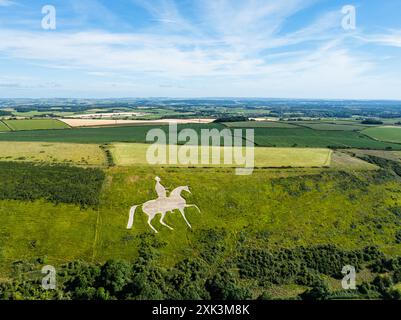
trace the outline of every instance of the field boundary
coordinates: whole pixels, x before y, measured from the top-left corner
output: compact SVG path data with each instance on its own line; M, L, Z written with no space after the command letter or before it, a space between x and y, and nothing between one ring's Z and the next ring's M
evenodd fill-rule
M94 238L92 246L92 253L91 262L93 263L95 260L96 252L96 248L99 236L99 228L101 219L100 214L100 210L98 207L97 212L97 216L96 221Z
M5 122L6 121L0 120L0 122L4 124L7 128L9 128L10 131L15 131Z
M53 119L53 120L57 120L55 121L62 123L63 125L67 125L68 127L68 129L73 129L73 127L69 125L69 124L64 122L59 119L55 119L57 118ZM65 129L67 129L66 127Z

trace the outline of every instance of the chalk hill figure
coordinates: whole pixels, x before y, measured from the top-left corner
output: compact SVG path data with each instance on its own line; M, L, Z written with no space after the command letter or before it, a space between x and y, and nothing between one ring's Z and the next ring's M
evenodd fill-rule
M164 226L172 230L174 229L165 223L164 219L167 213L178 209L181 214L189 228L192 228L185 215L185 208L191 207L195 207L199 212L201 212L199 208L195 205L191 204L187 204L185 199L180 195L184 191L191 193L188 186L182 186L178 187L171 192L169 196L167 196L167 192L165 187L161 185L159 177L156 177L156 186L155 188L159 198L152 200L148 201L141 205L136 205L130 208L128 223L126 228L131 230L134 222L134 216L135 212L138 207L142 206L142 211L149 217L147 222L151 229L156 233L159 232L153 227L151 223L157 214L161 214L160 223Z

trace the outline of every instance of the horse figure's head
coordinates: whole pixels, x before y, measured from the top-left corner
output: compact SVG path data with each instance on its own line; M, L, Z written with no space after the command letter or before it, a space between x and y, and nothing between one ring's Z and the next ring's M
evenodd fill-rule
M189 188L189 186L184 186L183 188L182 186L182 191L185 191L191 194L191 192Z
M189 186L182 186L178 187L171 192L170 197L175 197L179 196L180 198L182 191L185 191L191 194L191 192L189 188Z

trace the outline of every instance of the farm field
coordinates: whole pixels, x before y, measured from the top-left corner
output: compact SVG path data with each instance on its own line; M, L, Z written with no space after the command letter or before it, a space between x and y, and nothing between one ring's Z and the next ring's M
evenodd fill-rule
M155 125L150 126L127 126L107 127L85 128L78 128L62 130L48 130L26 131L7 133L7 132L0 134L0 141L28 141L51 142L93 143L97 143L99 144L115 142L127 142L146 143L146 135L148 131L155 128ZM225 127L219 124L187 124L185 125L178 125L179 131L183 128L190 128L200 132L201 129L210 129L214 128L221 129ZM159 127L167 133L168 131L168 126L161 126Z
M100 149L99 145L91 144L52 143L30 142L15 142L11 143L7 142L0 142L0 161L36 162L43 162L56 164L70 164L88 166L103 166L107 165L107 161L104 152Z
M387 148L391 148L395 150L401 150L401 144L379 141L372 139L361 133L350 131L328 131L314 130L306 128L292 129L283 129L277 128L267 129L257 128L255 131L255 143L261 146L292 147L292 146L303 147L319 147L356 148L367 149L367 148L383 150Z
M330 166L332 150L326 149L279 148L278 148L254 148L255 158L255 167L317 167ZM115 143L108 147L112 154L116 164L121 166L142 165L147 165L146 155L149 145L141 144ZM203 167L208 166L227 166L232 167L236 165L230 164L224 165L224 152L229 151L232 155L235 150L233 147L224 147L220 148L216 147L185 146L185 149L190 153L198 154L198 164L193 164L185 165L179 164L176 166L199 166ZM209 153L209 165L201 163L201 156L205 151ZM245 156L245 147L241 151ZM165 153L169 156L168 147ZM218 153L217 156L213 157L214 152ZM213 161L220 164L213 165Z
M388 127L376 127L367 129L363 131L363 133L375 139L382 141L397 143L401 143L401 127L390 126Z
M138 125L142 126L147 125L168 125L168 122L154 122L146 120L142 121L140 120L112 120L98 119L100 120L94 119L61 119L59 120L74 128L87 127L91 127L114 126L131 126Z
M36 130L57 129L66 129L70 127L66 124L60 121L52 119L45 119L43 120L3 120L6 125L15 131L23 131Z

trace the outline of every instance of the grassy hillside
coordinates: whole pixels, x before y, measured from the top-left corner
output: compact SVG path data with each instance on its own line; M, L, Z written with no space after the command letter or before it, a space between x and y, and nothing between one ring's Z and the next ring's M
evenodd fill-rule
M163 250L162 259L171 262L186 256L201 229L222 228L228 233L227 246L239 231L246 229L255 237L258 233L267 235L269 245L284 247L330 243L346 248L357 248L364 245L376 244L389 253L401 253L401 247L395 243L395 233L400 227L398 219L390 209L401 205L400 193L401 187L398 183L391 181L380 181L380 173L349 174L340 172L298 171L283 172L268 170L258 170L254 175L246 177L235 176L231 171L217 170L207 171L199 169L170 169L156 170L128 168L114 168L109 172L109 185L103 194L102 203L106 206L101 209L100 240L96 257L100 258L106 256L116 258L122 255L127 258L135 252L135 239L130 237L149 231L144 214L138 213L133 230L124 230L129 206L155 198L153 177L158 174L170 190L179 185L190 185L193 195L187 195L188 202L197 204L202 211L202 215L191 209L188 210L188 219L193 225L193 230L188 229L179 214L175 213L167 217L166 222L175 227L174 232L164 228L156 221L154 225L160 232L160 237L169 244ZM131 245L125 244L124 238L128 241Z
M246 232L249 241L255 241L261 245L275 248L317 245L330 243L346 249L353 249L375 244L388 254L401 254L401 246L396 241L396 235L401 228L397 211L401 206L401 185L393 178L384 176L381 171L349 173L316 169L292 170L257 170L253 176L235 176L232 169L200 169L173 168L169 169L142 167L132 168L116 167L108 170L97 213L91 209L80 209L77 205L51 204L39 199L33 202L5 200L0 201L1 224L0 229L0 249L3 270L7 269L9 262L23 259L31 259L44 255L53 263L68 262L70 258L102 262L108 259L131 259L137 256L140 249L140 235L151 233L146 221L146 216L138 209L132 231L126 229L129 207L156 198L154 187L156 175L160 176L164 184L170 191L180 185L189 185L193 194L184 194L189 203L198 205L203 213L198 213L194 208L187 209L187 217L194 229L189 229L178 212L169 214L165 221L174 227L174 231L165 228L155 219L152 225L161 232L156 236L166 244L159 251L161 264L169 266L187 257L200 255L199 247L205 230L224 230L224 248L233 248L241 233ZM81 240L79 246L74 246L74 239ZM74 190L67 185L62 190ZM64 242L66 249L59 251ZM51 229L46 229L46 224L51 224ZM55 172L54 177L61 176Z
M90 261L92 253L92 247L95 235L97 212L92 209L82 210L79 206L70 204L55 204L40 200L31 202L11 200L0 200L0 215L1 219L0 230L0 273L2 278L10 273L14 276L13 263L20 261L31 261L37 258L47 258L50 264L59 265L66 262L81 259Z

